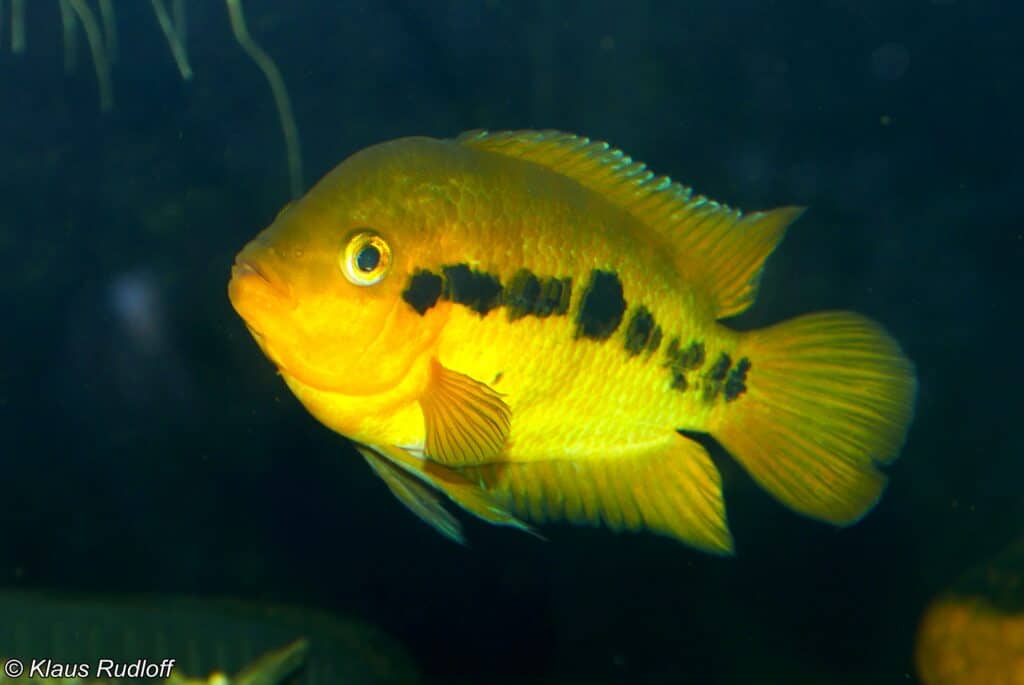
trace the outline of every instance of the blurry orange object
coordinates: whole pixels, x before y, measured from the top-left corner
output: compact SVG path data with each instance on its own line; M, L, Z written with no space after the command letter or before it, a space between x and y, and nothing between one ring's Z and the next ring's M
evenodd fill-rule
M920 624L915 651L915 661L919 677L925 685L1024 685L1024 540L1020 540L989 563L972 570L949 591L936 598L926 610Z

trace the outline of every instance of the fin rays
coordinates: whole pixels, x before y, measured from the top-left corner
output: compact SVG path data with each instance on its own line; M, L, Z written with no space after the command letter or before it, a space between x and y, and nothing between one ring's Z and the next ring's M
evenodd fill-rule
M461 525L443 506L432 488L442 493L464 510L493 525L508 526L536 534L530 527L517 518L473 481L454 469L420 460L397 447L356 445L356 449L362 454L376 474L382 478L396 497L411 511L446 537L464 545Z
M445 537L461 544L465 543L460 523L444 507L435 493L413 476L367 447L356 444L356 448L373 470L385 483L389 489L410 511Z
M491 495L511 511L538 523L561 520L577 524L604 525L616 531L645 529L674 538L701 549L717 554L732 553L732 539L727 526L719 473L706 452L698 443L674 433L663 446L650 453L621 458L592 459L582 462L555 460L488 464L464 469L478 475Z
M807 515L841 525L852 524L872 508L884 489L886 477L875 465L896 459L912 417L916 385L913 368L895 342L873 322L861 316L840 311L803 316L767 329L747 334L740 346L755 361L746 397L722 413L710 430L763 487L788 506Z
M420 400L426 426L426 453L432 460L445 465L477 464L496 457L502 450L510 428L510 410L498 393L485 384L459 373L447 369L434 360L430 385Z
M716 319L743 312L754 300L763 263L781 240L786 228L803 212L802 208L791 207L747 214L693 193L692 189L674 182L667 176L656 176L641 163L603 142L592 142L587 138L557 131L489 131L468 131L457 138L459 144L539 164L575 180L633 215L657 236L674 257L680 272L702 285L711 297Z

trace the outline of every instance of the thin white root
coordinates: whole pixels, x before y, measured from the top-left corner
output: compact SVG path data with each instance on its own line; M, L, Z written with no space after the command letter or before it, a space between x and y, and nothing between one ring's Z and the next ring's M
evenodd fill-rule
M172 17L175 30L180 41L183 47L187 45L187 34L186 13L185 0L173 0L172 9Z
M101 32L95 16L84 0L68 0L83 27L92 55L100 93L101 110L108 113L113 107L113 97L110 67L107 57Z
M61 20L64 57L64 74L73 74L77 68L78 47L76 25L77 21L73 10L68 0L59 0L59 7Z
M187 55L183 41L172 21L163 0L151 0L152 5L155 15L168 43L182 78L186 81L191 80L193 73L188 61Z
M111 64L117 63L118 58L118 40L116 26L116 17L114 11L112 0L99 0L99 6L106 44L107 55Z
M276 105L286 145L292 198L297 199L302 193L304 188L300 144L297 127L293 115L287 90L278 68L270 56L252 40L247 31L241 0L226 0L233 33L238 43L263 72L269 83Z
M19 55L24 53L26 45L25 18L25 0L12 0L11 48L13 53Z

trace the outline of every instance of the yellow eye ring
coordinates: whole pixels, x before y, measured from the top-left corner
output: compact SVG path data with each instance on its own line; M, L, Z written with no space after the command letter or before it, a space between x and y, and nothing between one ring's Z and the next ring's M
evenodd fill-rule
M392 264L392 253L389 245L381 236L372 231L364 229L356 233L349 239L341 256L341 268L344 275L351 283L361 286L369 286L380 282L388 273Z

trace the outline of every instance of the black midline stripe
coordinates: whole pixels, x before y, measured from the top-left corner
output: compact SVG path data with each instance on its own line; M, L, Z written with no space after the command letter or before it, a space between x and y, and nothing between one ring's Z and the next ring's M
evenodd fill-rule
M464 305L482 316L499 307L505 307L510 321L529 316L542 317L566 315L569 311L572 293L572 277L539 277L527 269L519 269L508 284L503 286L499 277L492 273L473 269L464 263L442 266L439 273L424 269L415 270L402 294L402 298L421 316L442 300Z
M510 322L529 316L541 318L567 315L571 308L574 280L570 277L542 277L525 268L520 268L505 285L495 273L475 270L465 263L442 265L438 272L418 268L410 278L402 297L419 315L424 315L440 301L448 301L465 306L483 317L496 308L504 307ZM575 336L604 342L622 327L628 305L624 297L622 280L614 270L593 269L579 300L575 318ZM639 304L632 312L625 330L624 349L632 356L658 351L663 339L663 330L647 307Z

